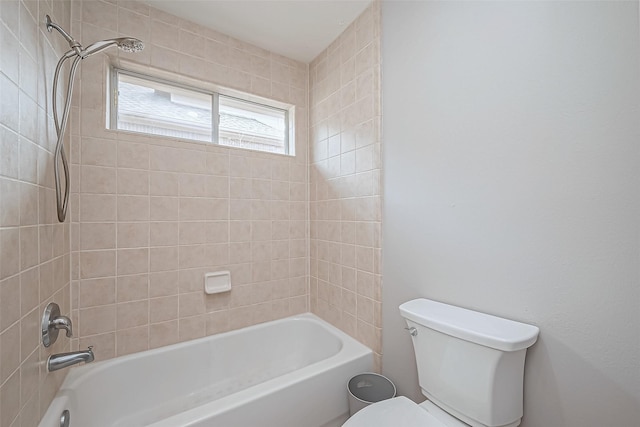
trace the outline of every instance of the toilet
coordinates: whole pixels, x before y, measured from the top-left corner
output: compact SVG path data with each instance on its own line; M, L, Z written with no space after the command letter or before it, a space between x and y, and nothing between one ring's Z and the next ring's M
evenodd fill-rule
M416 299L400 305L401 315L405 318L414 346L420 389L428 401L417 404L405 397L398 397L373 404L354 414L342 427L514 427L520 425L523 412L523 388L525 351L536 342L539 330L534 326L426 299Z

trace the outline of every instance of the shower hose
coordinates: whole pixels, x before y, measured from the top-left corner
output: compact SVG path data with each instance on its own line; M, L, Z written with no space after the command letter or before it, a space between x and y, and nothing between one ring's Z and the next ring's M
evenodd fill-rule
M61 222L65 221L68 208L70 179L69 176L69 167L64 146L64 138L68 120L75 75L78 65L82 58L72 50L64 55L59 61L56 67L54 75L52 104L55 127L57 136L57 140L54 153L54 171L58 220ZM65 61L74 55L75 57L72 63L69 78L66 95L63 108L62 119L59 118L57 106L57 89L60 72ZM60 176L60 162L64 172L64 189L63 191Z

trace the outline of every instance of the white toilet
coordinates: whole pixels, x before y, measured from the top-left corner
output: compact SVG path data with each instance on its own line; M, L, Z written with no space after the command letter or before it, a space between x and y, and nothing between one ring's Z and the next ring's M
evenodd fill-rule
M400 310L408 325L413 340L420 388L428 400L419 405L404 397L398 397L370 405L353 415L342 427L514 427L520 425L523 409L523 380L526 349L535 343L539 331L537 327L429 300L417 299L401 304Z

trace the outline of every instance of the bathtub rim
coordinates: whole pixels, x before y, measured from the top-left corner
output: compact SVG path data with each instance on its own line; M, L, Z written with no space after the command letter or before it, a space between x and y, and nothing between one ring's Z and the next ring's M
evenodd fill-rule
M270 379L264 382L221 398L170 416L164 419L149 424L150 427L172 425L168 423L185 419L191 420L185 426L210 414L211 408L219 408L225 404L224 409L236 407L251 401L251 392L262 395L269 390L280 390L290 385L321 374L331 368L361 358L370 357L373 362L373 350L363 344L331 324L312 313L303 313L250 326L156 348L72 368L69 372L40 421L39 427L49 427L45 423L59 418L59 414L69 405L70 393L77 386L103 371L131 360L142 359L151 355L162 354L173 350L200 344L209 341L275 326L281 323L292 322L308 322L316 324L330 334L338 338L341 344L340 348L335 354L288 373ZM306 373L303 377L297 377L300 372Z
M112 366L132 360L141 359L146 356L165 353L170 351L229 336L239 335L246 331L263 329L278 324L293 321L304 321L317 324L330 333L337 336L342 344L338 352L331 356L313 363L309 366L315 365L334 358L343 353L366 353L372 350L336 327L312 313L305 313L265 322L233 330L159 347L109 359L71 368L59 390L61 391L65 388L70 388L78 382L82 380L84 376L100 372Z

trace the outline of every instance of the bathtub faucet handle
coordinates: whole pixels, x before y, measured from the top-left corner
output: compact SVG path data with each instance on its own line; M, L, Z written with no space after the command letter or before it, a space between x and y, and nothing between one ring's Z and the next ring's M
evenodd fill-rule
M408 331L411 336L413 337L417 336L418 332L416 328L414 327L405 327L407 328L403 328Z
M71 320L66 316L60 315L50 320L49 326L56 329L61 330L61 329L66 331L66 337L71 338L72 336L72 325Z
M68 338L72 337L72 323L69 317L61 315L59 305L51 301L46 307L42 317L41 328L43 346L48 347L55 343L57 339L59 330L65 330Z

